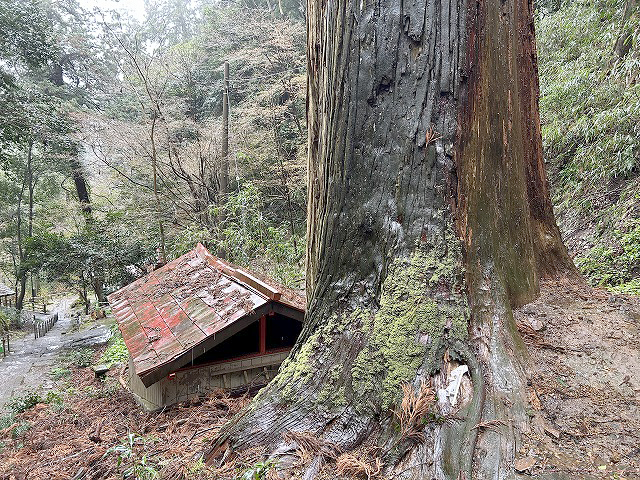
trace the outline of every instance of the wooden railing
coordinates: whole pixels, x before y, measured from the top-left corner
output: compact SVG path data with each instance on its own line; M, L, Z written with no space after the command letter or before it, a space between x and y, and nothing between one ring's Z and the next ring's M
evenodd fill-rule
M43 320L37 320L35 315L33 316L34 330L34 337L35 339L39 338L43 336L57 323L58 319L58 313L56 313Z
M36 305L42 305L42 311L43 313L47 313L47 302L48 298L44 296L39 296L35 297L31 297L29 301L31 303L32 311L36 311Z
M10 351L9 331L7 330L1 330L0 334L2 341L2 351L3 357L6 357L7 353L11 352Z

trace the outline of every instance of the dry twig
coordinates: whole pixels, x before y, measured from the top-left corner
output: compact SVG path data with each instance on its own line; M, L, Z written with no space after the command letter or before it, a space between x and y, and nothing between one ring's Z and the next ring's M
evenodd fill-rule
M339 475L345 475L353 478L365 476L369 480L377 477L381 474L384 464L380 458L376 456L371 464L363 459L363 458L352 453L346 453L339 456L336 462L336 473ZM373 456L370 448L366 454L367 458Z
M433 390L428 382L423 381L416 392L411 384L405 384L402 386L403 392L403 399L399 410L393 411L400 423L400 430L401 438L405 438L418 441L422 441L424 436L422 432L425 418L430 412L435 403L435 398Z

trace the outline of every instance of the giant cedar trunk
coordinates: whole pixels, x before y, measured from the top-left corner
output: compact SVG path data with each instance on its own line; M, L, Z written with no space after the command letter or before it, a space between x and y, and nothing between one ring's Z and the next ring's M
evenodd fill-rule
M309 206L307 268L308 310L301 338L276 378L264 389L247 410L227 425L215 445L236 450L255 445L284 449L283 431L309 431L348 450L368 439L381 447L387 470L403 471L397 478L507 478L513 474L513 461L519 432L527 429L524 370L526 353L513 322L511 308L537 296L539 276L573 269L554 221L542 158L538 111L538 86L531 2L524 0L415 0L411 1L309 0L308 9ZM473 393L462 409L446 422L428 424L418 445L397 436L390 411L402 400L402 385L426 379L441 387L452 359L469 365ZM484 421L493 428L473 428Z

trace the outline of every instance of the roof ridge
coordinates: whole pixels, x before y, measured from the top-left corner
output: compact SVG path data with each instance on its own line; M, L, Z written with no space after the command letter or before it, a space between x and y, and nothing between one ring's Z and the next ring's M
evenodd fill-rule
M210 253L201 243L198 243L195 250L197 255L210 265L237 280L246 284L260 293L275 301L279 301L282 294L279 289L272 286L254 276L245 270L234 266Z

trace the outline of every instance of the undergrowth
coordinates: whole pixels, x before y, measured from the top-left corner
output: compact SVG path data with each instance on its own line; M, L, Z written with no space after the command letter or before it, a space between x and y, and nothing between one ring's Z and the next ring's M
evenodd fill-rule
M62 356L62 362L67 365L71 365L75 366L79 368L85 368L91 365L93 361L94 350L90 348L83 348L79 349L65 352Z
M112 329L112 336L109 341L107 348L102 355L99 361L102 364L106 364L110 369L113 365L125 363L128 360L129 354L121 334L115 325Z
M576 257L576 264L592 283L631 293L638 293L640 225L637 220L640 209L640 78L640 15L632 16L627 27L634 33L633 48L622 60L614 55L614 46L619 33L624 1L620 0L563 2L554 13L539 8L536 27L538 40L541 94L540 109L544 148L559 223L570 250Z

